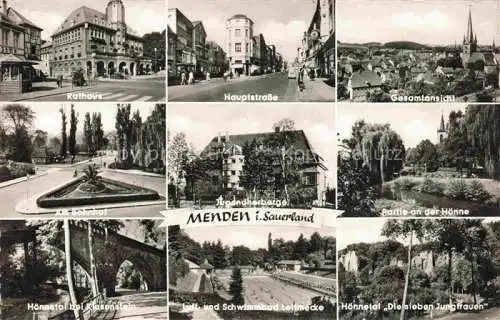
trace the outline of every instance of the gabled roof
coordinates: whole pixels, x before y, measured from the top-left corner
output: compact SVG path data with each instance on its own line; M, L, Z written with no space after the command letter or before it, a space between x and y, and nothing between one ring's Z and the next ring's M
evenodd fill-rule
M103 20L107 23L106 16L105 14L94 9L85 6L81 6L70 13L54 34L54 35L67 30L77 25L85 23L95 23L95 18L99 22ZM102 27L109 27L106 25Z
M43 29L38 26L25 17L20 13L16 10L14 8L10 7L9 9L8 7L7 15L10 17L14 16L14 20L16 18L20 20L19 23L21 25L27 25L34 28L39 30L42 31Z
M309 159L308 155L313 155L314 157L309 163L321 164L322 157L315 153L303 130L294 130L292 131L270 132L246 134L228 135L228 141L224 141L226 149L228 149L235 145L242 147L247 143L251 143L254 138L257 142L266 140L274 135L286 134L291 134L293 138L292 148L296 150L301 150L306 157L306 159ZM212 149L219 147L218 138L216 135L204 149L201 154L204 155L208 155L212 153ZM221 139L226 137L221 135Z
M352 74L351 79L351 86L353 89L371 87L377 87L382 85L382 79L375 72L369 71L362 71L360 72L356 72Z

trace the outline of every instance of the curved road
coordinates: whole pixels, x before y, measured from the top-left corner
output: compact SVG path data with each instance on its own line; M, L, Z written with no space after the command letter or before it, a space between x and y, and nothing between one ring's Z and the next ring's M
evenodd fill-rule
M50 168L45 167L47 174L33 178L28 181L21 182L8 186L0 187L0 202L2 206L0 217L5 218L32 218L36 215L27 215L16 212L16 206L21 202L36 195L58 186L73 178L73 174L76 168L80 173L89 163L85 163L73 167L67 166L50 166ZM160 178L109 171L106 171L101 174L105 177L149 188L155 190L164 196L166 185L165 179ZM166 209L164 205L156 205L137 208L132 207L124 208L108 209L108 217L133 217L138 215L152 217L161 217L158 211ZM49 214L44 214L43 217L52 217L55 215Z

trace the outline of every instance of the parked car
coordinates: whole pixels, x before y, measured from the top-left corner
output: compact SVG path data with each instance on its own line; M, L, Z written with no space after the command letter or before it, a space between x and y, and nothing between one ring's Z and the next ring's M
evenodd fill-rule
M292 68L291 67L288 71L288 79L295 79L297 75L296 69Z

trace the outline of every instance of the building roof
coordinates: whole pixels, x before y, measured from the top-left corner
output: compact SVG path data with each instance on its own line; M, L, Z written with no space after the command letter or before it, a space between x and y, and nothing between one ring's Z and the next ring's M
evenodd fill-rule
M200 266L201 269L212 269L215 267L209 263L208 264L208 260L206 258L203 263Z
M75 26L84 23L95 23L95 18L99 22L103 20L107 22L105 14L94 9L90 8L86 6L81 6L70 13L54 34L60 33L70 29ZM107 25L103 27L108 27Z
M351 80L351 86L353 89L369 87L377 87L382 85L382 79L375 72L369 71L360 71L362 72L357 72L353 73L350 80Z
M47 48L52 46L52 42L51 41L47 41L41 45L41 48Z
M20 13L16 10L14 8L10 7L8 10L7 14L9 15L13 14L12 15L18 16L17 17L20 21L20 25L27 25L34 28L39 30L42 31L43 29L38 26L25 17Z
M321 164L321 157L314 152L313 148L309 142L303 130L295 130L291 131L285 131L289 134L292 134L293 140L291 148L298 150L302 150L309 161L308 155L314 155L314 159L310 159L309 163L314 163ZM254 139L261 142L269 138L274 135L284 134L285 130L280 132L274 132L256 133L248 134L228 135L228 141L224 141L226 149L230 149L233 145L237 145L243 147L247 143L251 143ZM219 137L215 136L204 149L201 154L203 155L207 155L211 153L213 148L218 146L218 138ZM221 136L222 138L226 136Z
M243 14L236 14L234 15L227 20L240 19L246 19L253 23L253 20L251 19L247 16Z

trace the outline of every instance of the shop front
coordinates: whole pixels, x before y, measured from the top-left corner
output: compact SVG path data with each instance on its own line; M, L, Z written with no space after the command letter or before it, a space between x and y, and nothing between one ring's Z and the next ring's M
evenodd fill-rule
M33 77L35 72L33 67L37 62L27 60L21 57L10 54L0 55L0 94L18 94L30 91L32 87Z

